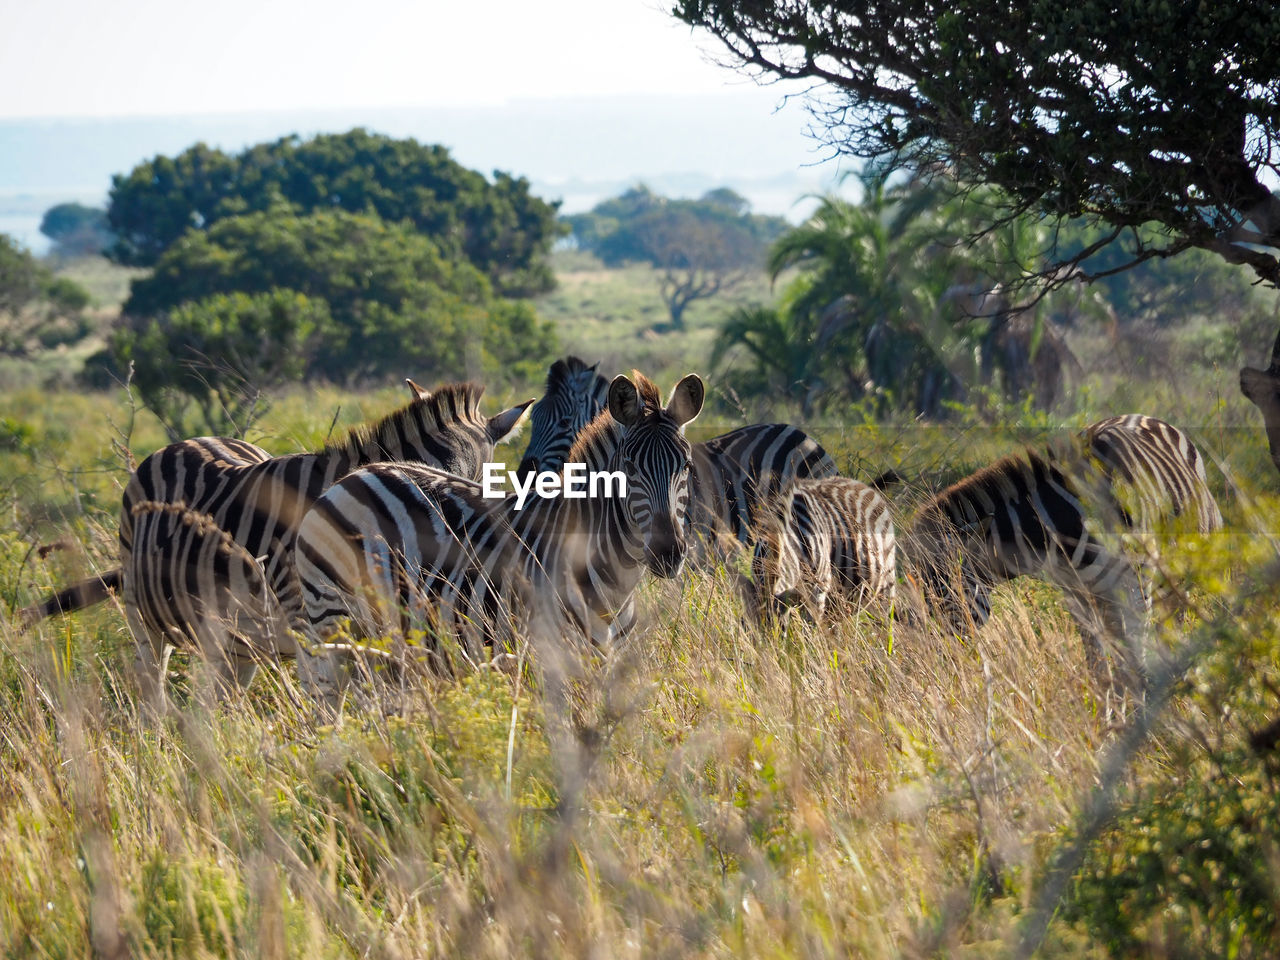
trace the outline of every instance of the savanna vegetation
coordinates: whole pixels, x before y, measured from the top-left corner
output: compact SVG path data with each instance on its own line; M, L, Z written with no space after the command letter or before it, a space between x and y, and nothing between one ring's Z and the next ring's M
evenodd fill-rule
M1229 165L1227 125L1243 122L1251 161L1274 113L1274 89L1237 5L1132 5L1143 30L1116 30L1099 4L997 11L988 4L882 4L856 32L781 5L690 0L679 13L716 31L746 63L823 80L832 137L875 159L798 225L759 218L724 190L687 202L635 190L563 222L516 177L462 171L442 149L365 133L263 144L234 157L201 145L117 176L107 212L114 262L61 255L43 264L11 245L0 247L0 314L16 346L0 368L0 591L10 612L75 579L115 566L119 497L132 465L173 437L216 427L282 453L311 448L405 400L397 379L483 378L487 410L533 394L548 359L571 350L613 374L636 366L664 383L691 369L704 373L713 403L688 432L696 440L760 418L799 422L856 478L896 468L907 480L891 494L901 520L930 492L1003 455L1118 412L1148 412L1185 428L1206 456L1227 532L1164 558L1179 613L1156 612L1147 698L1117 702L1090 677L1079 635L1053 588L1021 579L998 590L993 621L971 638L866 612L819 626L795 619L763 635L744 620L734 568L644 586L639 635L615 658L579 660L537 629L509 667L427 680L386 709L351 706L335 719L306 701L288 665L266 668L244 696L210 700L198 659L179 655L171 679L175 710L158 720L140 705L130 674L133 640L114 602L22 632L10 615L0 623L0 947L10 957L1021 957L1270 957L1280 952L1280 693L1276 475L1255 406L1239 392L1239 369L1261 358L1280 320L1276 290L1263 284L1274 245L1269 202L1239 178L1212 194L1193 171ZM722 270L734 281L673 311L667 287L679 271ZM662 257L657 241L686 229L709 252L726 236L718 262ZM1102 137L1073 95L1083 90L1123 136ZM85 326L68 344L40 337L71 317ZM1141 133L1173 145L1123 153Z

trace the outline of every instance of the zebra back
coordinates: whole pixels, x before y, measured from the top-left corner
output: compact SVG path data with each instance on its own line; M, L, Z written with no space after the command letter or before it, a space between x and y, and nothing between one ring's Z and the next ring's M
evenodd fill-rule
M531 416L530 439L517 471L523 476L538 471L557 471L563 466L574 441L581 431L605 409L609 381L597 372L598 363L589 366L576 356L567 356L554 362L549 369L543 397L535 403Z
M858 607L876 597L894 598L896 583L896 541L890 508L886 499L874 488L849 477L797 479L761 509L752 563L757 611L763 614L780 601L803 602L815 619L821 618L832 593Z
M1130 414L1101 420L1084 429L1083 437L1091 453L1102 467L1126 515L1136 512L1137 517L1130 517L1132 524L1141 530L1153 530L1175 518L1190 532L1207 533L1221 529L1223 522L1220 510L1208 487L1204 459L1193 443L1181 430L1159 419L1139 414Z
M316 452L272 458L259 448L235 439L200 438L168 446L146 458L131 477L124 493L120 533L124 603L137 640L155 647L183 638L196 641L203 626L198 611L218 609L227 590L246 610L262 607L243 578L231 577L209 551L195 553L200 562L191 562L190 525L179 524L165 511L140 505L172 505L187 514L203 515L261 569L259 576L267 583L268 613L253 624L248 616L239 618L245 642L269 653L287 655L291 652L283 627L301 622L301 603L291 546L304 513L326 488L359 464L396 458L424 462L477 477L496 442L517 424L530 401L490 418L480 413L478 405L483 388L475 384L448 385L426 395L411 384L416 397L410 404Z
M836 476L836 464L817 441L798 428L788 424L759 424L745 426L693 446L693 466L689 524L696 541L695 550L721 556L743 544L750 544L763 505L797 480Z

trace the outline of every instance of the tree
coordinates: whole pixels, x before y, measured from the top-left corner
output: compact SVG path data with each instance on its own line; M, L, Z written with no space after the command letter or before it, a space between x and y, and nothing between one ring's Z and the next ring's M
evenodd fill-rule
M815 81L811 103L834 150L865 158L887 156L921 169L949 170L968 183L997 185L1007 198L1003 218L1031 212L1057 220L1084 217L1105 227L1093 243L1047 263L1038 276L1053 283L1100 276L1197 247L1249 268L1265 283L1280 285L1280 199L1267 185L1280 171L1280 76L1275 69L1280 23L1269 8L1246 2L1195 3L1141 0L1123 4L1096 2L1011 4L989 0L922 0L816 5L795 0L675 0L674 15L722 40L731 62L769 77ZM1121 263L1093 261L1094 255L1119 242ZM1280 418L1274 422L1263 407L1269 433L1280 437Z
M133 330L118 330L113 343L121 364L132 364L133 381L143 402L156 413L174 440L206 431L221 435L240 435L266 406L265 391L303 376L316 345L332 322L327 305L321 300L312 300L295 291L276 289L261 294L219 294L185 303Z
M945 414L944 401L960 400L975 386L1000 387L1008 399L1020 403L1028 393L1045 408L1060 396L1063 372L1077 362L1048 322L1047 313L1063 295L1055 295L1018 310L991 271L1010 260L1032 270L1042 241L1041 230L1025 216L985 232L980 242L960 243L973 228L974 207L981 194L956 194L940 179L925 180L871 167L860 176L862 197L857 203L839 195L824 196L806 222L788 230L771 247L767 267L772 280L791 274L776 311L740 310L731 315L722 326L712 354L717 361L729 358L737 345L745 349L755 373L733 375L745 393L753 389L748 381L767 370L786 371L794 379L776 388L800 400L805 414L836 396L855 401L872 396L880 413L896 406L930 418Z
M192 230L159 258L151 275L136 281L122 311L124 325L136 330L184 303L223 293L264 293L277 288L297 291L326 304L333 318L308 365L307 373L342 383L388 374L434 376L468 368L468 349L483 337L480 319L497 306L487 279L469 263L447 261L432 241L405 223L388 223L376 217L329 210L300 216L284 206L269 211L222 219L207 230ZM521 343L513 345L537 353L538 344Z
M406 221L433 241L447 259L465 259L487 276L503 296L524 296L551 289L555 279L545 259L560 232L555 205L532 196L528 180L496 171L492 181L454 161L445 146L421 144L412 139L396 139L356 129L344 134L322 135L306 140L293 136L248 148L233 156L199 143L173 158L158 156L113 179L107 220L118 238L109 255L122 264L150 266L189 229L208 230L224 218L286 206L301 214L331 209L375 214L388 221Z
M40 349L80 339L89 331L83 312L89 301L88 292L71 280L57 277L7 235L0 234L0 356L25 357Z
M1280 82L1274 67L1280 23L1248 3L1091 2L1011 4L986 0L930 0L816 5L788 0L676 0L675 14L690 24L705 27L725 44L733 61L770 75L819 81L814 100L832 146L864 159L889 155L918 169L947 168L967 182L997 185L1008 195L1013 212L1036 211L1060 218L1086 216L1113 225L1100 244L1129 234L1134 262L1199 246L1252 268L1271 283L1280 282L1280 201L1262 180L1280 169ZM1137 236L1132 229L1151 222L1161 226L1160 236Z
M326 211L299 216L285 205L267 211L224 218L206 230L192 229L160 256L151 275L134 282L112 343L114 367L123 372L131 361L144 396L176 430L187 398L193 398L208 430L239 421L246 407L234 397L251 397L282 382L304 376L349 383L387 376L456 377L460 371L507 381L534 379L557 349L553 331L526 303L495 298L487 279L469 263L445 260L434 243L407 223L388 223L375 216ZM270 329L294 362L278 364L269 348L255 359L248 345ZM290 301L258 299L288 296Z
M50 208L45 212L40 225L40 232L54 242L56 252L69 256L98 255L113 241L105 210L76 203L63 203Z
M747 200L726 187L711 191L698 200L672 200L656 195L641 185L616 198L599 203L591 212L566 219L579 246L592 251L611 267L632 261L650 263L659 271L659 292L670 313L672 327L681 330L688 305L738 286L751 270L760 268L767 244L786 227L782 218L752 215Z

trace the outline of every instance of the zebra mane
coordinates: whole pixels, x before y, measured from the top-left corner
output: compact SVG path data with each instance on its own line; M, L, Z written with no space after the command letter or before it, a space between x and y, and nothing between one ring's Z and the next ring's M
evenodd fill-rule
M641 399L645 406L644 415L661 411L663 407L661 400L660 391L656 384L637 370L632 370L632 378L639 392Z
M1034 485L1033 474L1052 471L1064 474L1064 478L1078 470L1085 460L1084 451L1077 440L1067 439L1061 442L1051 443L1043 452L1030 448L1003 457L952 484L926 501L917 511L911 525L917 531L924 524L941 520L954 529L955 522L948 518L948 507L962 500L981 500L980 492L990 496L1007 487L1020 475L1028 478L1029 485ZM958 533L981 526L985 528L985 520L976 523L961 525ZM1075 477L1067 481L1073 485L1081 479Z
M616 446L622 429L606 406L589 425L583 428L574 441L566 458L566 462L582 462L592 466L602 466ZM644 408L642 418L664 412L659 389L656 384L638 371L632 370L632 379L637 389Z
M446 384L372 423L361 424L351 429L344 440L327 444L324 452L332 453L351 448L362 449L371 444L377 443L388 449L398 445L403 436L412 436L424 427L428 433L440 433L459 421L482 422L483 418L478 409L480 399L485 389L484 385L469 381L462 383Z

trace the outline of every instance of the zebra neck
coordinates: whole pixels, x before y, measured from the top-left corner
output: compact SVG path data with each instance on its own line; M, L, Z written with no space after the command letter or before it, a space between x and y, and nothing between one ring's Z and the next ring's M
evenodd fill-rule
M316 458L317 464L323 471L327 486L358 468L387 457L372 456L353 437L345 444L339 447L328 447L312 455Z
M643 573L643 540L627 517L622 498L602 497L571 499L531 495L521 510L515 510L516 496L510 495L500 504L507 523L517 538L528 548L534 562L543 569L559 569L565 571L592 610L601 615L612 615L633 592Z

